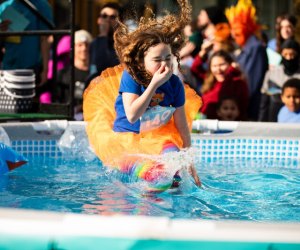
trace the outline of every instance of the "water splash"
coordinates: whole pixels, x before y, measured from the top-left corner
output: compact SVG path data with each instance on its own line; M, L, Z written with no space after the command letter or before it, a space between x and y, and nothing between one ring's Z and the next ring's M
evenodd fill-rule
M184 149L180 151L176 152L168 152L164 154L156 155L137 154L134 156L138 156L145 159L149 159L154 160L165 165L165 170L167 174L174 176L174 174L178 171L185 169L187 170L190 166L194 164L194 159L195 149L191 148L187 148L189 149Z
M90 162L96 159L97 158L92 149L90 146L85 130L80 129L82 128L77 128L69 126L65 131L61 137L58 142L58 146L63 155L65 159L70 159L79 161Z
M1 142L6 145L11 147L11 142L9 137L5 130L0 125L0 142Z
M187 187L186 183L191 183L190 178L186 177L186 176L190 176L188 172L190 168L194 161L193 156L195 152L191 149L187 149L177 152L170 152L160 155L150 155L140 154L126 155L119 166L120 171L128 175L127 179L128 183L141 182L145 181L146 187L140 189L151 192L158 193L162 192L174 186L174 176L178 175L181 182L185 182L184 188ZM183 176L185 176L183 181ZM188 189L190 190L190 186Z

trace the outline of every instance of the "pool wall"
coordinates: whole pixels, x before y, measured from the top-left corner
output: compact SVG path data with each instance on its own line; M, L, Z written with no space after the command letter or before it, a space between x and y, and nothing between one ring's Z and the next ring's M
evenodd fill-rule
M194 133L192 136L192 145L196 150L195 155L199 160L242 159L259 159L280 160L289 162L300 160L300 126L292 124L263 123L245 122L219 122L215 120L205 120L196 128L201 131L206 131L203 133ZM58 120L60 121L50 121L31 123L14 123L0 124L6 131L11 141L13 148L26 156L43 156L55 158L61 158L62 154L57 146L57 142L64 132L67 127L73 129L74 131L79 130L84 131L85 127L84 122L71 122ZM214 133L214 130L218 130L220 124L227 129L231 127L234 129L232 133Z
M180 247L186 249L222 249L226 248L235 249L300 249L300 223L263 223L238 221L186 220L152 217L130 216L106 216L59 213L14 209L0 209L0 249L154 249L171 249ZM300 126L295 125L270 123L236 123L212 121L203 121L194 125L194 129L201 131L192 135L192 143L195 150L195 156L202 161L248 159L252 160L263 159L268 161L277 160L292 164L297 164L300 157ZM86 125L82 122L52 121L31 123L4 123L0 125L7 133L14 149L29 157L42 156L61 160L63 156L58 147L57 142L67 128L84 131ZM229 133L218 133L218 130L234 130Z
M249 122L221 122L217 120L199 120L194 123L193 128L203 133L193 134L192 139L192 144L197 150L196 157L202 161L211 161L223 159L224 160L233 159L237 160L241 159L252 160L279 161L288 164L298 164L300 157L300 126L296 124L261 123ZM219 133L219 131L225 131L228 133ZM228 132L232 128L233 132Z
M197 220L173 220L161 217L125 216L103 216L45 212L8 209L0 209L0 249L121 249L183 249L208 249L212 250L219 249L254 249L298 250L300 245L299 232L300 228L299 224L271 223L258 223L235 221L224 222Z

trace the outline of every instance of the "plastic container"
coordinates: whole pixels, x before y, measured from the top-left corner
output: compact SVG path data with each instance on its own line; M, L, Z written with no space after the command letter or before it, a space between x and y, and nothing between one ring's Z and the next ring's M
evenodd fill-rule
M23 69L16 70L7 70L1 72L0 87L0 113L24 113L32 111L32 100L35 95L35 75L33 70Z

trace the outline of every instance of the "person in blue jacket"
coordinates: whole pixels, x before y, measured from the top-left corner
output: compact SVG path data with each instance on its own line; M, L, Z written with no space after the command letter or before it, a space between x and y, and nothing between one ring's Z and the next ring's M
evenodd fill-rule
M245 75L248 85L250 97L248 113L249 120L258 120L259 107L261 94L260 90L262 86L265 74L268 69L268 59L265 45L263 43L259 38L261 28L256 21L255 9L251 1L247 2L239 0L236 7L232 7L226 10L226 15L229 21L232 31L232 35L236 44L237 44L239 48L236 54L236 60L239 66Z

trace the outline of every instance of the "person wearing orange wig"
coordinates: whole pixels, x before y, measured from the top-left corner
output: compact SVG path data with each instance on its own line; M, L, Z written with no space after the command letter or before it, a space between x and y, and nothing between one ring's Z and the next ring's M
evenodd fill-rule
M239 0L237 5L226 9L225 13L229 22L234 40L240 49L240 53L235 57L240 67L246 76L248 84L250 96L250 100L248 114L249 119L254 120L258 120L258 115L260 99L260 89L263 82L264 76L268 68L268 61L266 49L262 42L258 39L261 27L257 22L256 11L255 7L253 5L251 0Z

